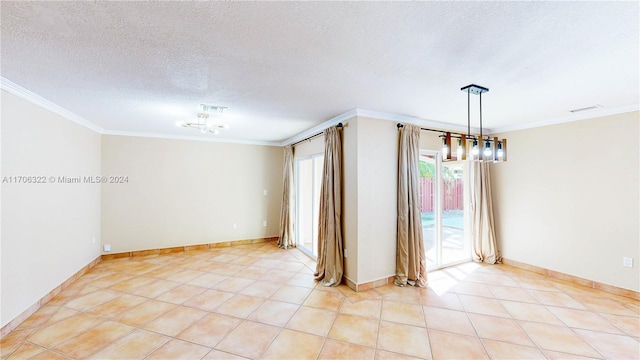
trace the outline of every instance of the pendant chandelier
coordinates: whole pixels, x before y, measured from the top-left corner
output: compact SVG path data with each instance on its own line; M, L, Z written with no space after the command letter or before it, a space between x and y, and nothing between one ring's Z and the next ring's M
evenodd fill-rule
M489 91L489 89L475 84L471 84L461 88L462 91L467 93L468 106L468 129L466 134L446 132L439 136L443 139L443 161L460 160L464 160L496 162L503 162L507 161L507 140L483 135L482 118L482 94ZM471 94L479 95L479 135L471 135L471 123L470 108ZM452 154L452 139L457 139L456 157L454 158Z

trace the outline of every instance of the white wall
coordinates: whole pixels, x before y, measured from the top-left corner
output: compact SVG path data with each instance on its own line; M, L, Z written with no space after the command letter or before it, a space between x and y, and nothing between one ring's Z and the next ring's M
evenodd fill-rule
M278 236L282 190L282 165L283 149L279 147L118 136L104 136L102 151L103 174L128 176L128 184L106 184L102 190L102 239L104 244L110 244L112 253L179 246ZM267 227L263 226L263 220L267 220ZM268 196L262 195L266 188Z
M100 255L100 184L64 184L60 183L32 184L3 183L1 187L2 199L1 308L0 314L1 325L5 325L75 273ZM2 135L2 177L25 176L55 176L95 176L101 173L101 135L2 90Z
M442 134L441 133L429 131L421 131L420 136L420 140L419 145L421 150L442 151L442 139L438 137ZM457 144L452 144L454 150L455 152L457 148Z
M398 135L397 123L392 121L358 117L350 120L344 130L344 203L343 207L345 247L349 253L345 261L345 275L359 285L395 275L397 226L397 181ZM421 149L439 150L442 145L437 133L422 131L420 141Z
M398 150L398 130L395 122L383 120L364 118L358 117L357 144L357 194L358 218L358 276L357 283L364 283L395 275L396 262L397 212L397 172Z
M493 196L497 235L501 252L505 258L640 292L640 266L639 131L640 113L634 112L594 119L512 132L500 135L508 139L508 162L492 165ZM622 256L634 257L634 268L627 268L622 266Z
M324 153L324 135L320 135L308 140L299 143L294 146L294 158L296 159L318 154Z
M358 122L357 118L352 118L343 128L343 201L342 206L343 224L343 246L346 251L346 257L344 260L344 276L348 278L354 283L358 283L358 195L358 159L357 142Z

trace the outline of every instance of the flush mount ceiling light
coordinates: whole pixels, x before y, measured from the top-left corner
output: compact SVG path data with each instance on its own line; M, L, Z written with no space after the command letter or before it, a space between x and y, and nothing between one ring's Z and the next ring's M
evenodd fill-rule
M200 108L203 112L197 113L197 122L177 122L176 125L180 127L194 128L200 130L204 134L210 133L217 135L221 129L228 129L230 125L222 123L221 115L228 109L225 107L202 104L201 103Z
M461 88L462 91L467 93L468 101L468 129L467 134L462 134L447 132L439 136L443 139L443 161L454 160L451 149L452 143L452 138L458 139L458 142L455 160L466 160L468 156L471 160L480 161L503 162L507 160L506 145L507 147L507 140L483 135L482 118L482 94L489 91L489 89L475 84L471 84ZM479 95L479 136L472 135L470 131L470 94ZM471 150L468 152L468 143L471 143ZM483 148L481 152L480 146Z

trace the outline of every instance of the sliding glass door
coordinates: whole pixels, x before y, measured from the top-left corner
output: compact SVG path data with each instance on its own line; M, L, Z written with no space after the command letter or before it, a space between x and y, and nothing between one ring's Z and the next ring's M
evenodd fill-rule
M320 191L323 167L323 155L319 154L295 160L296 162L296 236L298 248L313 258L317 260L317 247Z
M433 269L471 260L470 238L467 233L468 228L467 224L469 219L465 205L467 196L465 183L466 175L466 162L449 162L443 163L438 152L428 151L421 151L419 161L420 204L423 234L428 268Z

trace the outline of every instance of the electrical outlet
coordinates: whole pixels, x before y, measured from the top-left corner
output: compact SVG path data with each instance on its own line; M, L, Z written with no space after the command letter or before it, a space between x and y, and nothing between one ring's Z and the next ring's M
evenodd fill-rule
M263 222L263 226L266 227L267 226L267 222L265 219Z
M92 244L95 244L96 242L96 238L94 235L92 238Z
M263 195L266 196L268 195L268 190L266 189L263 190Z
M633 259L628 257L623 257L623 266L626 267L633 267Z
M348 254L347 249L344 249L343 252L345 258L347 258Z
M111 247L110 244L104 244L103 248L104 252L109 252L111 251Z

